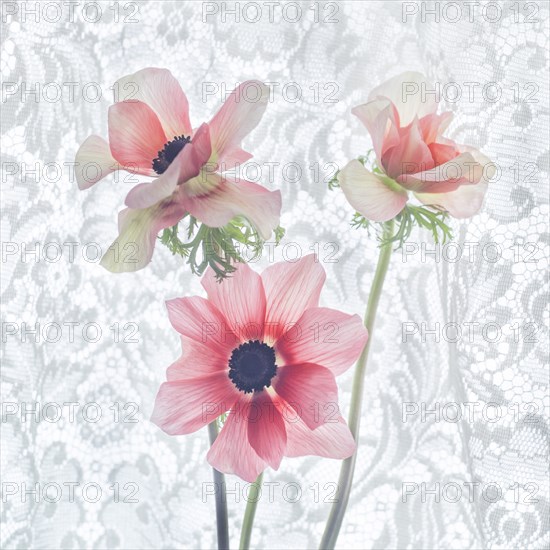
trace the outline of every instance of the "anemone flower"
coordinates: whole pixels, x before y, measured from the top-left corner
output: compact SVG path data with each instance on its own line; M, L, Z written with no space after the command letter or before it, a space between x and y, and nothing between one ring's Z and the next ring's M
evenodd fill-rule
M368 171L359 160L350 161L339 173L338 181L349 203L367 219L377 222L384 222L393 218L403 210L411 192L424 204L438 207L456 218L470 217L479 211L490 180L496 169L489 159L473 148L458 144L443 135L452 120L452 112L437 114L438 104L436 95L428 92L435 89L420 73L408 72L391 79L377 87L369 94L368 102L351 109L370 133L380 173Z
M150 262L159 230L176 225L187 213L211 228L223 227L236 216L245 217L263 239L267 239L278 225L281 206L280 191L271 192L259 185L220 173L250 159L252 155L241 148L241 140L257 126L265 110L269 94L269 88L257 80L246 81L234 90L211 120L193 129L190 121L188 100L176 79L167 69L147 68L118 80L113 88L118 91L120 100L110 107L108 117L109 142L93 134L83 142L76 155L76 179L80 189L87 189L112 172L122 169L155 179L137 185L128 194L125 201L127 208L121 211L118 218L119 236L103 257L101 264L112 272L137 271Z
M360 354L367 340L367 332L358 316L318 306L320 293L325 279L325 271L312 254L294 263L278 263L268 267L260 276L244 263L223 285L217 284L212 271L207 271L201 281L209 298L193 297L177 298L167 302L168 314L172 325L181 336L183 355L167 369L167 381L160 386L151 420L170 435L190 434L227 412L222 430L207 454L208 462L218 471L235 474L251 483L268 465L277 470L283 457L313 455L341 459L352 456L356 444L338 409L336 377L353 364Z

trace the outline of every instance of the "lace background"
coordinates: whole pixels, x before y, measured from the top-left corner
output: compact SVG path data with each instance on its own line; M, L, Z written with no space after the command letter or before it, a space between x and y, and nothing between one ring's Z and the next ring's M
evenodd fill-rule
M18 92L2 98L2 163L40 164L40 177L2 166L2 242L16 244L17 252L2 259L3 323L77 323L73 340L65 325L59 342L48 343L43 336L3 334L1 401L18 404L79 402L73 422L65 410L58 422L4 413L2 426L1 479L34 489L34 483L99 483L104 489L99 503L85 502L78 487L72 503L65 492L58 503L2 494L2 548L213 548L215 544L214 500L203 498L203 484L213 479L205 457L208 448L206 428L190 436L168 437L148 420L166 368L180 353L179 340L167 321L164 299L203 292L183 262L158 245L151 265L138 273L115 276L81 257L88 242L106 248L116 235L116 214L133 182L112 176L87 192L79 192L68 168L57 178L45 164L71 162L80 143L91 133L107 136L107 112L116 78L148 66L169 67L189 97L193 124L208 120L223 99L220 93L204 98L203 82L232 88L248 77L278 83L263 120L245 142L257 163L278 162L272 182L264 169L261 180L268 188L282 190L285 243L298 242L304 255L316 242L328 276L321 304L362 315L376 263L376 241L348 226L352 211L340 192L326 189L332 161L341 165L372 147L366 132L349 110L366 99L370 88L403 70L418 70L442 84L476 82L474 98L443 102L456 115L448 135L480 149L501 167L501 176L491 184L483 211L471 220L453 223L456 243L480 243L474 259L464 253L458 262L394 253L381 304L368 370L358 464L349 508L339 540L339 548L495 549L548 547L548 366L547 362L548 150L548 2L480 2L470 22L465 4L452 2L464 12L457 22L449 3L371 2L280 2L271 23L264 3L259 22L235 21L234 15L204 17L205 2L137 1L137 12L120 2L118 23L113 2L101 2L101 20L88 23L77 6L71 23L67 6L56 23L55 12L22 18L22 9L33 10L35 2L20 3L14 16L3 2L1 73L4 81L18 84ZM319 542L340 463L329 459L285 459L278 473L268 469L264 480L281 483L259 502L253 535L254 548L315 548ZM436 324L497 323L504 328L498 342L476 335L473 340L413 335L403 342L402 322ZM403 402L435 404L478 402L475 416L455 422L416 414L403 421ZM21 85L76 82L74 101L69 101L66 86L58 102L21 96ZM237 544L245 503L242 495L229 497L231 544ZM498 483L504 495L493 504L478 492L470 500L464 482ZM422 481L429 490L457 482L464 490L457 502L419 493ZM342 409L348 414L352 370L339 379ZM82 405L97 402L103 415L95 424L82 418ZM86 83L98 83L103 93L99 102L85 101L81 92ZM83 324L98 323L103 334L96 344L82 337ZM503 94L498 101L487 101L480 88L495 81ZM502 419L492 423L480 414L490 402L501 407ZM137 503L122 503L125 482L138 484ZM418 483L419 492L403 502L403 483ZM50 248L51 262L42 258L47 242L63 245L63 255ZM295 161L302 169L302 176L293 182L295 171L283 172L282 166ZM290 81L298 84L303 98L291 103L294 89L281 90ZM113 403L120 403L121 416L138 422L114 422ZM418 233L412 242L432 248L429 235ZM438 22L420 10L449 10ZM115 503L109 485L120 483L121 502ZM243 481L228 475L229 489L246 487ZM300 5L302 17L289 22L295 13L288 4ZM125 403L137 403L138 413L121 410ZM69 242L77 243L73 262L67 252ZM113 323L120 323L119 343L115 342ZM419 11L403 21L403 9ZM34 250L39 245L39 258L19 250ZM532 324L514 334L510 326ZM257 268L269 263L266 253ZM510 487L518 483L519 499Z

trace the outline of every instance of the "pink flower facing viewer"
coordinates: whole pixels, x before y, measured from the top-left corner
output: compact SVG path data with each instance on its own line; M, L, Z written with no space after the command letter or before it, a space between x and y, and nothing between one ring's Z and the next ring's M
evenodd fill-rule
M408 199L408 192L412 192L424 204L438 207L456 218L470 217L480 210L490 180L496 169L489 159L473 148L458 144L442 136L452 120L452 112L436 114L438 103L435 94L424 93L435 88L420 73L407 72L390 79L370 92L368 102L351 109L370 133L378 165L383 174L370 172L357 160L350 161L339 173L338 180L349 203L367 219L377 222L388 221L401 212Z
M111 272L136 271L150 263L159 230L176 225L188 212L209 227L221 227L237 216L244 216L265 240L279 223L281 200L280 191L271 192L259 185L240 179L221 175L217 169L232 170L238 164L246 161L253 156L241 148L241 140L257 126L266 108L269 95L269 87L258 81L246 81L234 90L211 120L194 129L190 123L188 100L176 79L167 69L147 68L118 80L115 85L122 99L110 107L108 117L109 143L95 134L86 139L76 154L76 178L80 189L87 189L112 172L121 169L156 179L136 185L125 199L127 208L121 211L118 219L119 235L100 263Z
M170 435L189 434L213 421L220 415L229 411L220 433L207 455L208 463L221 472L235 474L251 483L268 465L277 470L283 457L313 455L341 459L351 456L355 449L355 442L337 407L337 388L335 377L351 366L359 356L367 340L367 332L358 316L318 306L320 293L325 279L325 272L312 254L294 263L277 263L264 270L261 276L244 264L239 264L236 272L221 285L209 269L201 280L209 299L198 297L179 298L166 302L170 321L181 336L183 355L167 369L167 381L160 386L151 420Z

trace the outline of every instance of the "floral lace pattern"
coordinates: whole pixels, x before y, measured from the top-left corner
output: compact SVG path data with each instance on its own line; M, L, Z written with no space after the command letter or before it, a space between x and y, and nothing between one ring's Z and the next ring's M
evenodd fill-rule
M2 263L3 342L1 402L17 404L17 414L2 413L2 480L30 490L52 483L99 483L104 497L97 503L64 492L59 501L3 493L1 544L7 548L211 548L215 546L214 499L207 492L213 475L204 458L209 445L206 429L186 437L170 438L149 421L155 394L167 366L180 355L180 347L164 312L165 299L201 293L200 284L179 259L158 245L153 262L141 272L113 276L93 260L116 236L116 212L104 206L121 204L137 176L112 177L87 193L79 193L69 166L81 141L91 133L106 135L110 87L121 76L151 65L169 68L187 91L193 119L204 120L238 83L253 77L272 84L273 96L261 124L249 137L264 186L282 191L285 238L273 252L275 261L316 251L328 274L321 305L361 314L368 295L377 255L375 242L348 225L353 212L340 191L329 191L326 184L336 169L371 148L363 128L349 113L377 83L404 70L420 70L436 83L460 82L464 97L453 103L450 89L446 107L456 113L448 134L485 152L502 170L490 187L482 214L454 225L456 249L464 251L460 260L435 259L428 236L417 234L417 248L394 252L369 359L359 455L351 501L339 540L341 548L545 548L549 541L547 311L548 205L548 3L502 2L498 21L482 1L470 21L466 11L457 22L450 10L438 23L427 12L441 2L282 2L274 8L272 23L265 4L259 21L235 20L234 3L149 1L125 4L101 2L101 20L89 23L78 6L70 23L68 13L23 17L22 2L12 16L3 4L2 40L3 112L2 242L11 244ZM311 457L285 460L278 473L268 469L264 481L274 483L259 503L252 540L257 548L313 548L319 543L339 469L339 461ZM435 404L479 403L473 418L455 422L418 412L404 417L405 407L434 410ZM228 475L230 536L237 541L245 504L242 481ZM78 403L72 422L64 407L62 419L54 422L21 415L21 408L37 403ZM339 378L342 411L348 412L352 371ZM83 418L83 405L95 402L103 415L96 423ZM44 99L46 83L59 83L63 94L58 102ZM463 336L454 342L452 326L435 341L435 325L458 324ZM504 494L494 502L480 491L496 483ZM486 333L466 338L465 324L476 322ZM503 417L494 423L479 413L498 407ZM465 483L480 482L474 498L468 498ZM461 499L453 503L450 483L462 487ZM55 341L48 323L61 326L61 338ZM76 83L73 102L64 83ZM97 102L88 100L99 86L103 94ZM257 267L270 264L268 247ZM479 82L469 99L466 82ZM428 492L440 484L440 502ZM291 3L300 7L302 16L296 19ZM497 101L489 101L496 89L503 93ZM37 100L25 90L39 89ZM57 177L51 162L63 168Z

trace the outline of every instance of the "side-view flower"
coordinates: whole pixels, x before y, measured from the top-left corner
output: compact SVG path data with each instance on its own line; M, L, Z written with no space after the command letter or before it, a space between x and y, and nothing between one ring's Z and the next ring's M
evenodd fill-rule
M350 204L369 221L385 222L395 217L405 208L410 192L422 203L443 211L456 218L467 218L478 212L482 205L489 181L495 173L495 168L489 159L474 148L458 144L443 135L452 120L452 112L437 114L438 104L436 96L425 91L435 89L422 74L415 72L406 72L395 77L375 88L369 94L367 103L354 107L352 112L365 126L370 134L376 158L377 167L371 172L358 160L352 160L339 173L338 182Z
M438 103L432 92L435 88L418 72L406 72L391 79L372 90L365 104L355 107L352 111L367 128L371 136L376 160L371 162L370 153L348 163L329 183L329 188L340 186L350 204L357 210L351 225L370 229L375 222L379 243L379 255L365 313L365 325L369 334L369 339L356 365L348 421L353 436L358 440L362 416L361 412L367 362L374 332L376 315L394 246L401 247L411 235L414 226L431 231L434 241L439 244L452 237L452 232L446 221L447 217L468 218L480 210L490 180L496 172L495 164L474 148L459 144L442 136L453 116L448 112L437 115ZM352 489L357 452L342 462L338 484L337 497L332 506L319 548L325 550L334 550L341 529ZM407 204L411 191L422 205Z
M167 69L147 68L118 80L114 87L122 98L108 109L109 143L99 136L92 135L83 142L76 155L76 179L80 189L87 189L112 172L123 170L155 179L138 184L128 194L125 201L127 208L121 211L118 218L119 236L100 261L111 272L137 271L150 263L159 231L174 228L162 241L172 245L172 238L180 247L179 252L189 257L189 251L177 238L177 223L189 216L189 237L199 222L203 224L193 244L191 267L196 269L196 245L205 242L203 252L212 254L219 262L201 262L199 273L210 263L219 277L234 269L228 260L239 260L238 253L229 246L230 257L224 247L232 238L249 245L248 231L252 231L261 239L267 239L278 226L281 206L280 191L271 192L259 185L221 173L250 159L252 155L241 148L242 139L257 126L267 106L269 90L265 84L254 80L246 81L235 89L210 121L195 128L190 123L188 100L174 76ZM223 228L236 218L247 223L232 226L226 235L220 230L207 239L209 228ZM238 233L244 227L245 237Z
M325 280L325 271L312 254L295 263L280 263L269 266L260 276L245 264L239 265L234 274L220 286L210 268L201 280L209 298L193 297L179 298L166 302L170 321L181 337L183 355L167 369L167 382L163 383L157 395L152 421L170 435L189 434L221 417L223 427L207 455L208 462L220 472L235 474L252 483L268 465L277 470L283 457L313 455L341 459L351 456L355 449L355 442L338 409L338 395L335 377L348 369L359 356L367 340L367 332L358 316L318 306L320 293Z

